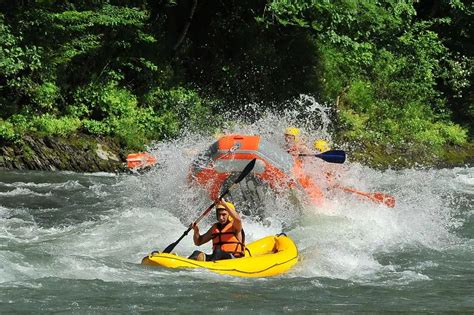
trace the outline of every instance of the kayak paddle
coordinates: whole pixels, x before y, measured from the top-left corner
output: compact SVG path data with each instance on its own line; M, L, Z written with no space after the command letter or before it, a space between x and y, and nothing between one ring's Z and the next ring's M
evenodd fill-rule
M369 193L356 190L352 188L337 186L336 187L346 192L348 192L363 196L377 203L382 203L389 207L393 208L394 207L396 202L394 196L380 192Z
M337 163L341 164L345 162L346 156L345 151L341 150L331 150L318 154L299 154L299 156L314 156L322 159L327 162L333 163Z
M223 198L226 195L241 181L251 172L255 165L257 159L253 159L253 160L249 162L245 168L242 171L237 179L220 195L219 199ZM189 232L192 228L190 226L177 241L169 245L164 249L163 253L170 253L175 247ZM212 209L215 205L215 203L212 203L201 215L199 218L194 221L193 225L197 225Z

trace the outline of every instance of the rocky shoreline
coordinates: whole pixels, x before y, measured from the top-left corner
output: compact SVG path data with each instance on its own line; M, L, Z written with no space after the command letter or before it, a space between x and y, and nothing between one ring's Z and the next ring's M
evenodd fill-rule
M468 143L462 146L457 146L453 145L444 147L438 154L426 154L431 151L421 147L411 146L402 150L386 146L365 145L359 148L352 148L352 150L347 150L350 161L356 161L376 169L401 169L414 167L429 168L444 168L461 167L474 165L474 143Z
M13 169L20 170L68 171L83 172L118 172L125 171L125 156L124 151L117 142L110 138L97 138L86 135L74 135L66 138L58 137L37 137L25 136L22 140L15 143L1 143L0 150L0 169L9 170Z
M34 170L57 171L94 172L126 172L126 151L114 138L98 138L82 134L77 134L66 138L49 136L41 137L25 136L22 140L15 143L0 143L0 170ZM452 167L470 165L474 165L474 144L470 143L462 147L447 147L439 156L428 156L415 148L410 148L403 152L397 151L391 151L386 148L378 147L365 147L358 150L348 151L348 160L352 162L356 161L377 169L400 169L410 167Z

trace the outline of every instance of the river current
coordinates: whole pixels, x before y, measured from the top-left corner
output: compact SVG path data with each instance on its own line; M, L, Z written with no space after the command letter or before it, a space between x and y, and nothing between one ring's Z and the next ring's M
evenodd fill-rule
M85 313L138 313L143 312L214 313L361 312L415 311L420 312L474 312L474 210L474 168L385 170L378 171L350 161L350 157L343 170L343 184L365 191L380 191L394 195L398 203L392 208L355 198L354 194L342 193L332 195L322 207L308 207L298 212L284 199L265 210L263 221L245 216L244 223L248 241L284 231L296 242L301 260L287 273L273 278L249 279L218 275L204 270L172 270L140 266L141 259L153 250L161 250L181 236L190 222L199 216L209 203L201 191L187 184L188 167L196 152L206 147L212 139L192 137L158 144L153 151L158 158L159 166L144 175L82 174L67 172L0 172L0 313L34 312ZM181 255L187 255L195 249L190 234L174 250ZM209 226L212 218L207 218L200 226Z

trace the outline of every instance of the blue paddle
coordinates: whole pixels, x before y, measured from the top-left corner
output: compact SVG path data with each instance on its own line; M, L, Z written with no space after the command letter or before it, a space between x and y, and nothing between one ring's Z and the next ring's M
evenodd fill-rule
M337 163L341 164L345 162L346 158L346 154L345 151L341 150L331 150L318 154L299 154L299 156L314 156L322 159L327 162L333 163Z

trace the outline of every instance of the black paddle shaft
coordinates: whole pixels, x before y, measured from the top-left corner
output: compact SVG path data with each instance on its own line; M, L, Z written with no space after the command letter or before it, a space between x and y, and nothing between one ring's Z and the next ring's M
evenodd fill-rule
M252 161L248 163L239 176L228 189L227 189L220 195L219 199L223 198L226 195L241 181L251 172L255 165L257 159L253 159ZM192 228L190 226L182 235L177 241L169 245L164 249L163 253L170 253L175 247L189 232ZM193 225L197 225L212 209L215 205L215 203L212 203L201 215L199 218L194 221Z

